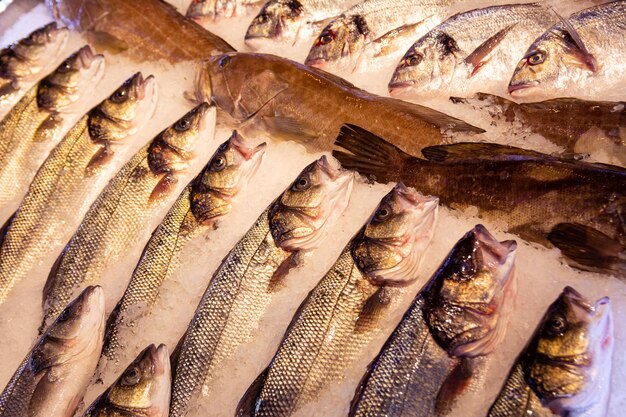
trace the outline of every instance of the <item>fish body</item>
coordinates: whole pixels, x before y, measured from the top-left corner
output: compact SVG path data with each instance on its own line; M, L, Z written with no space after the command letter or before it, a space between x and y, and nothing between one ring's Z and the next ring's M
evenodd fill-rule
M389 91L394 96L413 97L454 96L465 97L479 91L506 94L511 74L520 56L530 43L551 26L557 18L554 12L542 5L533 3L496 6L473 10L455 15L431 30L412 45L401 59L389 83Z
M166 346L161 344L158 348L152 344L142 351L120 376L84 413L82 417L167 417L169 410L169 402L171 385L170 364L169 354Z
M566 287L554 303L550 305L530 341L515 363L498 397L488 412L488 417L547 416L597 417L605 416L608 410L608 399L610 390L611 362L614 343L611 304L607 296L593 303L570 287Z
M0 396L0 417L71 417L78 406L95 368L100 352L104 330L105 310L103 289L99 287L87 287L62 313L39 340L17 370Z
M120 166L139 145L133 135L152 117L156 102L156 83L152 76L145 79L139 72L128 80L109 97L80 119L48 157L35 176L27 194L6 230L0 251L0 304L6 300L14 286L24 278L29 277L29 285L40 285L38 274L47 273L52 263L50 257L56 257L77 227L91 204Z
M211 380L224 361L232 357L238 346L249 342L262 317L270 307L276 292L280 291L281 281L295 264L296 254L312 250L318 246L347 205L351 191L353 179L352 173L338 171L324 156L305 168L291 186L268 207L224 260L213 276L181 341L177 362L175 367L170 416L184 416L191 403L200 395L210 396Z
M5 48L0 51L0 119L4 116L30 87L35 83L41 74L43 74L55 64L67 41L69 31L65 28L59 28L55 22L46 25L32 32L28 36Z
M221 18L230 18L246 14L248 8L258 6L263 3L259 0L193 0L189 6L186 13L186 17L190 18L200 24L205 21L210 21L217 20Z
M155 223L155 217L177 197L181 189L193 176L192 164L196 156L195 150L202 147L202 142L211 142L214 135L215 109L203 102L155 137L153 141L142 148L127 162L106 187L88 210L82 223L57 260L50 273L44 293L44 329L73 295L87 285L102 282L106 289L108 300L118 300L121 294L111 277L104 279L107 270L126 258L133 248L149 239L150 223Z
M104 59L102 55L95 55L89 46L85 46L70 56L53 72L28 91L25 95L11 110L0 123L0 222L5 222L17 209L39 167L44 161L50 152L82 115L84 103L89 97L88 90L97 85L103 75Z
M444 409L449 409L454 401L453 396L462 394L447 387L455 385L468 385L478 371L472 361L491 353L503 339L514 300L516 290L515 265L516 245L514 241L499 242L482 226L478 225L458 242L428 283L418 295L400 323L370 366L357 390L351 407L350 416L394 416L398 415L425 416L441 415ZM454 369L471 368L470 375L455 375ZM473 389L479 388L474 382Z
M400 184L384 197L370 220L346 247L330 270L302 303L287 330L279 348L267 369L253 383L239 405L237 416L290 416L301 410L303 406L315 400L325 390L332 389L332 383L341 378L353 361L361 355L380 325L379 320L388 312L395 287L408 285L416 281L422 256L431 239L437 215L437 199L424 197Z
M261 130L274 138L298 141L313 150L330 150L342 124L349 122L366 126L376 133L387 136L391 142L405 150L417 152L424 146L441 143L445 136L441 129L450 129L469 133L481 133L481 130L462 121L428 108L368 93L331 74L271 55L240 53L233 53L214 58L208 61L201 70L198 85L197 96L203 100L213 100L226 114L225 119L243 129Z
M510 94L517 99L542 98L554 98L564 96L605 100L612 94L616 94L620 99L624 97L623 85L626 78L626 72L623 65L626 34L626 1L614 1L580 11L550 28L533 42L517 65L510 81L508 89Z
M137 333L135 329L142 329L148 316L155 315L162 293L164 284L171 280L180 266L181 258L186 251L191 241L203 238L213 232L217 222L225 217L237 202L236 197L244 189L257 170L264 156L266 145L262 144L252 148L238 132L233 132L232 136L220 146L200 174L182 192L150 239L126 289L108 319L103 350L103 355L98 371L103 376L113 365L125 359L134 357L144 343L142 332ZM183 325L185 326L194 314L192 310ZM193 309L199 300L189 302ZM183 307L178 305L179 311Z
M461 143L425 148L422 152L426 159L408 156L390 144L354 126L345 128L337 143L354 154L334 153L344 167L357 169L362 174L375 177L377 181L385 182L401 180L425 193L439 196L442 203L461 210L471 206L478 207L481 217L508 225L508 231L528 240L550 247L557 246L571 265L584 269L612 273L622 277L626 268L625 258L626 242L624 219L626 208L626 170L617 166L587 163L552 156L509 146L481 143Z

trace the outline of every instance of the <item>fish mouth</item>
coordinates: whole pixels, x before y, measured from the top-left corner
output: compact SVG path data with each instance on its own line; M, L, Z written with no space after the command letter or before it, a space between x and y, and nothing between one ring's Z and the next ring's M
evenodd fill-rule
M152 343L148 348L148 352L152 363L155 375L163 375L166 371L169 372L170 365L169 354L166 344L161 344L157 347Z
M391 81L388 86L388 90L390 95L395 97L405 95L414 85L414 81Z
M535 87L540 83L537 81L533 81L529 82L514 84L510 84L508 88L508 90L509 94L514 95L519 95L523 94L522 91L527 90L533 87Z
M265 152L268 143L264 142L254 147L249 146L245 138L240 135L238 131L232 131L231 140L231 144L238 153L247 161L251 159L256 157L261 158Z

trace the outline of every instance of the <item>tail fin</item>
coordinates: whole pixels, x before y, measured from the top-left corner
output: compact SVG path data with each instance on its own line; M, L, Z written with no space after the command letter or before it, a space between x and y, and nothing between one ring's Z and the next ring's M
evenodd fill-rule
M401 181L406 162L414 158L388 142L372 133L356 125L346 124L341 127L338 137L334 144L351 152L351 154L336 150L333 151L333 156L338 159L344 168L354 170L367 177L383 183Z

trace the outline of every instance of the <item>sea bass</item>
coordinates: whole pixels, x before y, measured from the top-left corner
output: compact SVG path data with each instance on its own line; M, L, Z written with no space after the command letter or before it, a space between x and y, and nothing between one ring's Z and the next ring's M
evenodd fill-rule
M186 12L187 17L201 24L206 21L211 21L223 18L230 18L246 14L248 8L260 6L263 4L263 0L192 0Z
M375 333L382 331L380 321L389 314L398 295L396 287L410 285L419 278L418 272L422 257L433 235L437 217L438 199L423 196L400 183L384 197L368 222L344 249L334 265L303 302L293 318L275 355L267 369L254 381L241 401L236 416L266 416L281 417L293 415L305 405L315 400L326 390L330 390L357 358L364 355Z
M540 4L510 4L473 10L455 15L433 29L414 43L405 54L396 68L389 84L389 92L394 96L423 98L437 96L454 96L465 97L479 91L506 94L511 74L520 56L530 43L551 26L558 19L553 11Z
M45 73L55 65L64 48L68 38L68 30L64 28L59 28L56 23L49 23L31 33L26 37L0 51L0 118L2 118L30 87L36 82L40 75Z
M504 386L497 399L489 411L488 417L511 417L534 416L601 417L607 414L610 389L611 363L614 343L612 311L609 299L605 297L593 303L570 287L566 287L558 298L548 309L528 345L520 355L512 369Z
M170 361L167 347L161 344L158 348L151 344L139 354L137 358L133 361L113 384L88 408L82 417L167 417L169 412L169 405L171 384L170 377Z
M183 416L197 396L210 396L211 380L224 361L232 357L239 346L249 342L262 317L268 312L290 269L298 265L302 255L315 249L322 243L348 204L353 182L353 173L337 170L325 156L305 168L291 185L263 212L255 223L235 246L214 274L180 343L175 366L170 417Z
M355 394L350 413L351 417L375 417L408 415L426 417L445 414L465 388L471 384L473 389L479 388L473 381L485 356L493 352L505 336L516 293L515 263L516 241L498 242L482 225L478 225L459 240L432 278L420 292L400 323L370 366Z
M356 126L344 126L336 144L353 154L337 151L333 153L346 168L352 168L381 182L403 181L423 192L439 196L443 204L459 209L475 206L482 217L508 226L508 231L519 235L523 238L550 247L557 246L571 265L583 269L611 273L624 278L626 267L626 169L609 165L578 162L509 146L484 143L462 143L424 148L422 152L426 159L410 156L384 140Z
M295 140L314 150L329 151L342 124L353 123L365 126L378 134L385 136L395 144L408 152L418 152L422 147L441 143L445 136L441 129L450 129L470 133L479 133L483 131L462 121L428 108L371 94L359 89L340 78L316 69L306 67L286 59L264 54L234 53L215 57L208 61L199 73L197 97L201 100L213 101L232 119L227 123L232 123L239 129L261 130L274 138Z
M132 249L138 246L143 247L150 237L150 232L158 225L160 213L169 207L183 188L196 174L194 161L198 156L196 150L213 141L215 130L215 108L203 102L158 135L131 158L113 178L91 206L80 226L57 260L49 275L44 291L44 322L41 328L42 332L74 294L88 284L102 284L107 294L107 303L115 304L127 283L124 279L116 280L107 272L136 252Z
M220 146L200 174L185 188L151 237L124 293L109 317L106 328L102 359L99 365L99 374L104 375L117 363L133 357L146 342L141 330L150 316L158 315L156 309L160 305L164 285L171 280L180 266L181 258L187 251L190 242L205 238L213 232L218 222L226 216L237 202L237 197L246 186L261 164L266 148L265 143L252 147L238 132L233 132L232 136ZM188 314L180 325L179 338L192 316L201 294L197 294L197 298L186 304ZM180 312L184 307L178 304L174 307ZM178 324L170 323L170 328ZM176 339L167 342L176 343Z
M95 55L89 46L85 46L69 57L53 72L28 91L25 95L11 110L0 123L0 222L4 223L17 209L38 169L52 150L84 113L85 102L90 98L91 91L100 81L104 72L104 59L102 55Z
M0 396L0 417L71 417L79 404L95 368L100 353L104 330L105 310L103 290L99 287L88 287L64 310L36 344L17 370Z
M144 79L140 72L129 79L108 98L81 118L49 156L39 170L31 184L28 192L6 230L0 249L0 305L6 300L14 286L24 278L29 277L29 285L38 286L65 244L77 227L91 204L110 179L125 161L141 144L134 135L143 127L152 116L156 105L156 82L152 76Z
M615 1L596 6L573 14L567 19L553 26L535 40L517 65L509 84L508 91L516 98L551 98L564 96L606 100L610 94L617 94L618 99L622 99L625 94L626 70L623 64L626 57L624 52L626 45L626 1Z

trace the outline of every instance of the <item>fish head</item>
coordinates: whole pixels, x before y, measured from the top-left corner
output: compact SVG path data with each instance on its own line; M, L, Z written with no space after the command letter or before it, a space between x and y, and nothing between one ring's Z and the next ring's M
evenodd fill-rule
M516 290L514 267L517 246L515 241L506 241L500 242L492 236L484 226L478 225L458 241L429 284L425 293L426 306L425 313L430 328L437 341L450 355L458 357L472 357L489 354L494 350L503 338L511 311Z
M354 176L352 172L339 169L337 160L324 156L306 167L284 193L272 204L269 215L270 230L276 245L288 251L311 250L317 247L347 206L352 188Z
M260 165L265 153L266 144L262 143L257 146L251 146L245 138L240 135L237 131L233 131L231 137L219 147L193 185L191 195L191 209L196 219L205 224L210 224L231 211L233 198L245 187Z
M427 92L436 91L447 84L451 79L455 69L462 59L458 45L454 39L446 33L441 31L432 31L411 46L397 66L389 83L388 88L391 95L397 97L410 92Z
M171 383L170 361L167 347L161 344L158 348L152 344L142 351L138 356L125 370L105 394L109 403L118 408L135 412L141 411L141 415L152 416L166 415L169 408Z
M359 15L351 16L347 16L343 15L333 20L326 26L315 40L310 50L305 62L306 65L327 70L330 69L343 69L356 66L369 32L365 19Z
M155 111L157 95L156 90L156 79L151 75L146 78L139 72L132 76L92 111L89 129L90 135L94 140L121 141L137 132L151 118Z
M221 17L225 17L229 18L234 16L236 11L235 9L237 2L233 1L211 0L193 0L187 9L186 16L187 17L199 23L215 20Z
M601 391L609 379L606 373L610 371L610 363L613 346L613 335L612 314L610 300L606 297L599 299L595 303L591 302L571 287L566 287L559 297L548 309L543 318L529 350L526 376L530 385L545 405L555 412L565 415L565 411L583 410L599 400Z
M39 107L53 111L60 111L69 112L78 105L82 98L87 98L86 90L99 82L104 73L104 55L95 54L90 46L86 45L68 57L49 75L38 84L37 101Z
M353 258L360 271L373 283L379 285L403 285L412 283L418 278L417 273L423 254L430 243L433 235L438 212L438 199L433 197L426 197L401 183L388 193L382 200L368 222L358 235L353 244L352 253Z
M247 30L245 37L245 44L256 50L260 45L260 41L267 40L295 40L297 35L299 24L303 17L303 4L298 0L270 0L264 4L262 8L253 20Z

